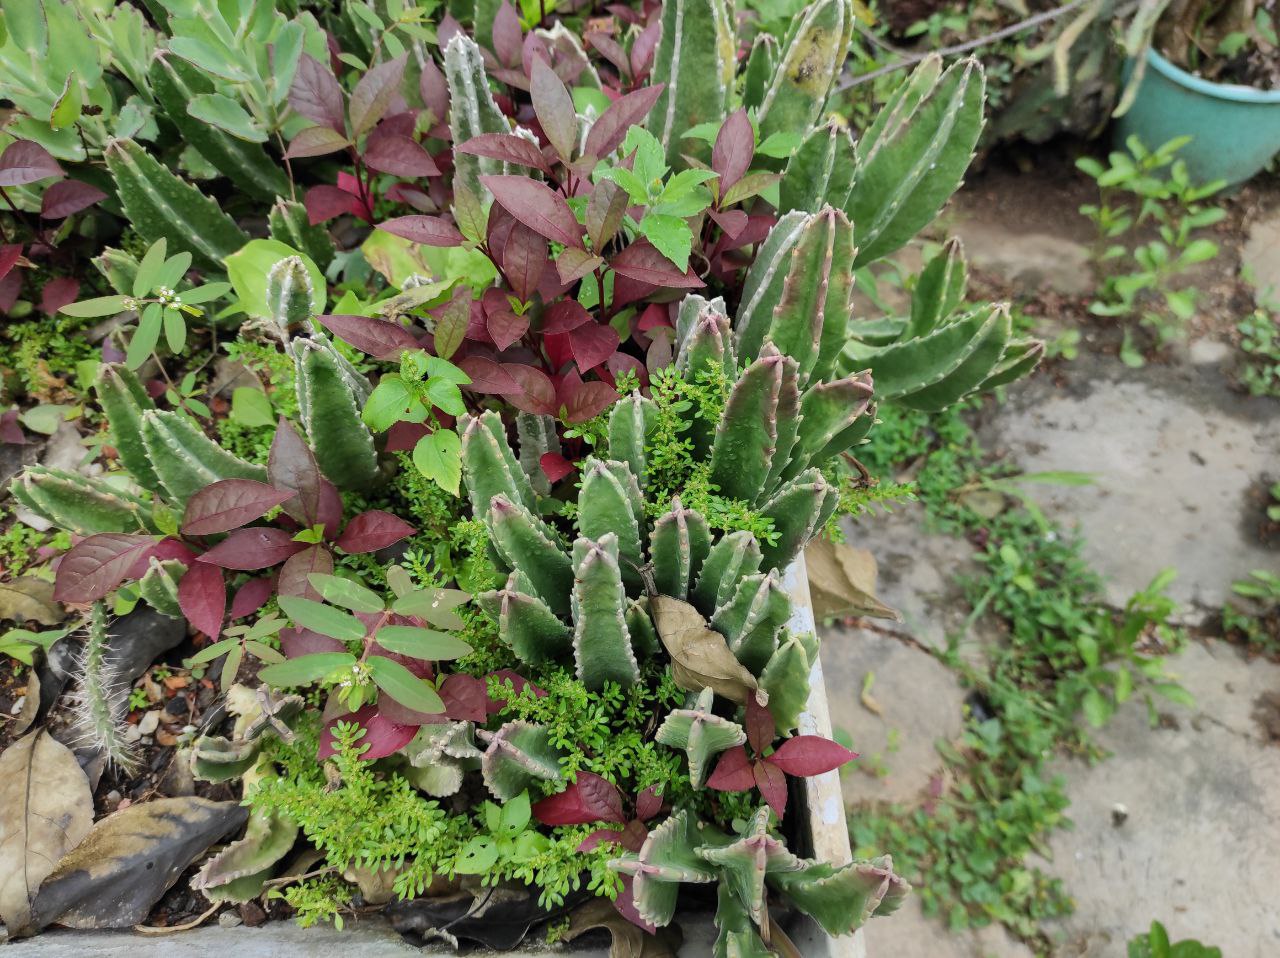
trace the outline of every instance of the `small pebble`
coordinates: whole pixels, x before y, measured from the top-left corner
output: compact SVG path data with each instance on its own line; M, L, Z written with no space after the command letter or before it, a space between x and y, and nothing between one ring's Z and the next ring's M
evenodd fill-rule
M21 711L25 702L25 695L17 698L14 702L10 710L11 714L16 715L20 714Z
M159 725L161 714L160 710L153 710L144 714L137 725L138 731L140 735L150 735L154 734Z
M218 916L218 925L223 928L231 928L236 927L242 924L242 919L235 911L223 911Z
M136 742L142 737L138 725L126 725L123 735L125 741L131 743Z

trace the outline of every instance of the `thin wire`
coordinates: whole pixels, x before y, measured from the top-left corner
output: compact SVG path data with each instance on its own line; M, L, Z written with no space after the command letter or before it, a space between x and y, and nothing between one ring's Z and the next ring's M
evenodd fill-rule
M1073 0L1063 6L1037 14L987 35L962 43L934 51L928 51L906 55L902 61L882 67L872 71L843 79L836 88L841 91L855 87L880 77L914 65L934 53L945 57L967 52L998 41L1053 20L1082 6L1091 0Z

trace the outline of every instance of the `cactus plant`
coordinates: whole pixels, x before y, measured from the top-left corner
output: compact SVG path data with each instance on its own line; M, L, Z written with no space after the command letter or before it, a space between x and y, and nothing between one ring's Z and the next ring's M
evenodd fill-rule
M484 133L511 133L511 126L497 106L490 91L480 48L475 41L460 33L450 39L444 54L444 72L450 95L450 126L453 142L460 144ZM478 205L487 192L479 180L480 174L500 174L506 172L506 165L500 161L459 152L455 155L454 194L465 193Z
M286 199L278 199L268 214L268 225L271 238L306 254L322 271L328 268L334 257L335 251L333 242L326 230L310 223L306 210L302 203Z
M31 466L12 482L10 490L16 501L35 514L61 528L82 536L105 532L155 532L149 503L117 485L100 478L85 477L79 474L40 466Z
M293 357L300 418L322 472L340 488L361 488L373 482L378 472L377 454L372 434L362 419L361 410L370 393L369 383L322 335L293 339L289 346Z
M737 38L732 8L725 0L673 0L662 7L662 31L654 58L652 84L663 84L664 88L649 116L649 129L665 148L668 165L679 170L686 164L682 156L689 151L690 142L682 140L684 132L702 123L721 120L726 114L735 71Z
M829 89L840 73L848 48L853 28L853 8L850 0L815 0L795 18L784 41L778 63L758 109L757 119L762 138L780 132L806 132L817 118L826 101Z
M108 763L126 772L135 768L138 760L136 750L125 736L126 726L128 683L108 656L110 640L106 608L101 601L92 603L85 625L86 638L78 657L75 671L81 691L73 713L74 724L82 744L102 755Z

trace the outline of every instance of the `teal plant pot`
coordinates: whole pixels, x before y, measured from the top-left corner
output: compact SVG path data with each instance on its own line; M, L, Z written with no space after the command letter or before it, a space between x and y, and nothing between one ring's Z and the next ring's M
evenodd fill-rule
M1184 71L1152 49L1147 54L1148 65L1130 110L1118 119L1115 132L1118 144L1135 134L1150 150L1178 136L1194 137L1178 154L1186 163L1193 182L1206 183L1220 178L1230 184L1243 182L1261 170L1280 150L1280 90L1266 91L1240 85L1209 82Z

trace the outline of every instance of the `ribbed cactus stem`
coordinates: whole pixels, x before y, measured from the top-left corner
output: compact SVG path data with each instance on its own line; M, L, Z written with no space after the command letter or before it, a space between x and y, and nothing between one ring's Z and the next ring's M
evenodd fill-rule
M625 620L627 602L618 561L618 538L611 533L596 541L583 538L576 540L573 547L574 580L572 598L574 625L573 645L578 677L591 691L600 691L607 682L615 682L625 687L639 681L640 673Z
M791 264L792 253L804 229L811 220L811 214L796 210L780 217L761 244L744 280L741 299L734 321L736 354L740 361L748 362L757 357L772 320L773 312L781 298L785 279Z
M533 513L537 513L537 500L528 475L510 447L505 427L498 413L489 410L476 417L465 417L459 421L463 473L474 514L484 515L495 496L501 495Z
M670 0L662 6L662 31L654 57L651 83L665 85L648 118L648 129L665 147L668 164L677 169L685 167L684 154L697 147L696 142L682 138L686 131L704 122L717 122L725 118L736 65L737 41L733 12L727 0Z
M723 536L713 544L698 574L696 584L690 595L691 602L708 618L731 596L740 580L757 572L761 566L762 556L758 542L751 533L740 530Z
M190 497L212 483L223 479L238 478L266 481L266 471L264 467L249 463L231 454L205 435L191 419L178 412L152 409L142 414L142 435L148 458L158 477L169 501L183 507Z
M289 256L275 263L267 273L266 302L268 313L279 331L286 337L290 327L300 324L311 318L314 291L311 278L305 265L299 256Z
M74 711L74 722L82 744L95 748L111 764L125 773L131 772L137 765L136 749L125 738L128 686L117 668L107 658L110 639L105 606L100 600L91 607L86 625L86 639L80 654L77 669L80 692Z
M300 416L321 471L338 487L348 489L366 488L378 475L377 453L372 434L362 418L362 408L370 393L370 384L324 337L293 339L290 346L294 359L296 388Z
M541 459L546 454L561 454L561 446L556 427L556 420L550 416L519 412L516 417L516 426L519 448L519 464L537 494L545 496L551 494L551 484L541 466Z
M610 456L615 461L625 462L642 490L645 484L647 464L645 449L646 438L656 423L658 415L656 403L636 391L618 401L611 410L608 425L609 448Z
M553 530L544 522L502 495L495 495L486 513L492 545L500 557L509 567L522 573L540 598L559 616L567 619L570 614L570 594L573 587L574 572L570 558L555 539Z
M492 98L480 46L459 32L450 41L444 53L444 72L450 95L450 127L454 144L460 144L482 133L511 133L511 126ZM478 203L487 192L479 181L480 174L495 174L505 172L503 162L462 153L455 153L454 189L464 188Z
M763 569L781 569L786 567L822 528L838 498L838 493L817 469L809 469L781 487L761 509L761 514L772 521L776 537L774 544L762 544Z
M678 497L673 499L671 509L656 521L651 538L650 549L654 586L660 594L683 600L698 574L710 548L710 533L706 520L698 512L684 508Z
M86 477L79 474L40 466L30 466L10 487L15 499L36 514L55 524L59 528L84 536L107 532L155 532L151 517L150 503L103 479Z
M150 492L160 492L162 488L159 476L153 466L143 438L143 413L156 407L145 390L135 373L120 364L103 364L99 370L94 386L98 401L107 417L111 432L111 439L120 460L140 487Z
M733 386L722 417L717 426L711 452L710 479L725 497L753 503L761 494L775 454L777 439L777 412L785 365L784 358L775 352L771 355L762 356L749 366Z
M482 594L477 600L499 624L499 636L523 662L534 665L552 661L568 654L572 648L572 632L535 593L534 587L523 573L514 571L502 589Z
M636 510L643 507L635 477L625 463L588 459L584 464L581 490L579 495L577 524L579 532L588 539L598 540L609 534L615 535L622 577L631 592L638 593L642 584L639 571L644 562L640 533L643 513Z
M850 0L815 0L789 29L778 66L757 112L760 136L764 138L778 132L807 132L820 114L832 84L839 74L847 52L852 28L853 9Z
M857 159L853 140L847 128L833 121L814 129L805 139L788 161L780 186L780 211L784 213L793 210L815 212L825 205L843 209L847 202L855 176Z
M268 225L270 237L306 254L322 271L326 270L333 259L335 251L333 242L325 228L311 224L304 205L296 200L279 199L268 213Z

